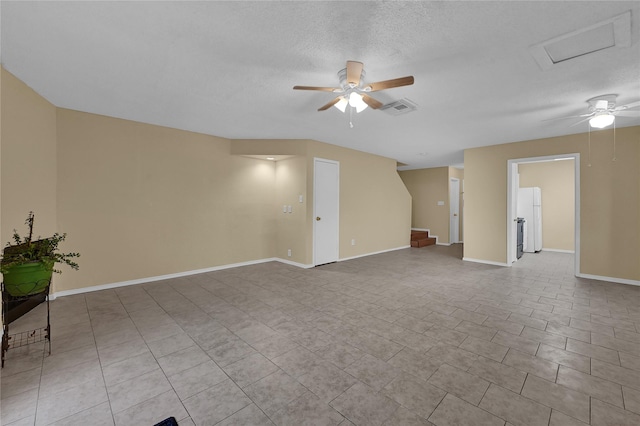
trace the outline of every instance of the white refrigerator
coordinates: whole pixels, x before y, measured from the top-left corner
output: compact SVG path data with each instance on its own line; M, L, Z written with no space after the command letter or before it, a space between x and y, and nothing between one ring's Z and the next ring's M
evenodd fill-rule
M519 188L518 197L517 216L525 219L525 225L523 247L523 252L537 252L542 250L542 226L541 203L541 191L539 187L531 187L527 188Z

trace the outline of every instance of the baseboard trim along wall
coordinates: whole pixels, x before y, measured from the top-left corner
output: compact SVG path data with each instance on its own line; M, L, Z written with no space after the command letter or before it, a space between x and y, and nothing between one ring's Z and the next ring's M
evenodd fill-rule
M274 261L305 269L313 268L316 265L308 264L304 264L280 258L268 258L250 261L224 265L158 276L144 278L81 288L55 292L50 295L50 300L54 300L58 297L68 296L134 285L188 276L245 266L260 264ZM337 260L340 262L344 261L402 249L411 247L408 245L400 247L361 255Z
M511 266L505 263L492 261L487 260L470 258L466 257L463 257L462 260L464 261L468 261L476 263L480 263L485 264L497 266Z
M412 247L409 245L405 245L407 246L403 246L375 252L344 258L338 259L338 262L346 261L355 259L374 255L404 249Z
M622 284L640 286L640 280L635 280L619 278L604 276L585 274L580 273L580 274L575 275L580 278L591 279L600 281L604 281Z
M575 250L554 249L550 248L544 248L543 246L542 251L551 252L566 253L571 254L575 254Z
M125 281L107 284L93 286L76 289L58 291L52 294L50 298L53 300L58 297L62 297L67 296L122 287L176 278L228 269L244 266L249 266L274 261L280 261L284 263L299 265L292 262L277 258L263 259L224 265L164 275Z

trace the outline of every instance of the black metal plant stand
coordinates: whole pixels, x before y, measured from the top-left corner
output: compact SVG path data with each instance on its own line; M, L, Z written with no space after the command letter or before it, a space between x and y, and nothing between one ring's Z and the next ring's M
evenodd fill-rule
M12 296L7 292L3 283L1 288L2 292L2 307L3 329L1 352L1 367L4 367L5 355L8 350L17 348L46 340L48 344L48 353L51 354L51 337L50 314L50 301L49 296L50 280L45 289L41 292L34 295L24 296ZM47 304L47 311L46 326L13 334L9 334L9 324L19 317L9 315L10 306L22 302L28 302L38 297L42 298L43 294Z

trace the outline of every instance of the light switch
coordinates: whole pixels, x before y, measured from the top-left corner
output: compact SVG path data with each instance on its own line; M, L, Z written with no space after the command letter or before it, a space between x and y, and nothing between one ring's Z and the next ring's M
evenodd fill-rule
M303 195L299 195L299 203L303 203Z
M292 213L292 206L290 205L287 206L288 213Z
M443 206L445 205L444 201L438 201L437 204L439 206Z
M287 206L285 205L283 205L283 213L286 213L287 211Z

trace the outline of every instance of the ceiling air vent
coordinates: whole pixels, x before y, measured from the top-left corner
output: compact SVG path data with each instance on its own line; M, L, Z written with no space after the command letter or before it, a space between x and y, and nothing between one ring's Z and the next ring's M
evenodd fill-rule
M588 27L577 30L532 46L529 50L538 64L544 71L559 63L607 49L629 47L631 43L631 15L630 11L623 14Z
M418 105L405 98L403 99L386 104L379 109L386 112L391 115L400 115L408 113L416 110Z

